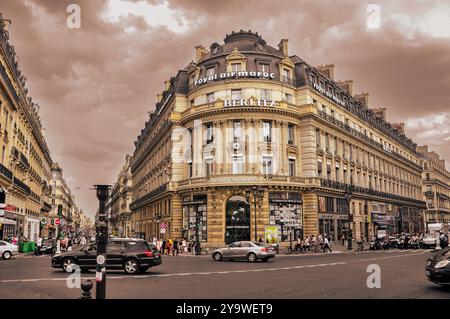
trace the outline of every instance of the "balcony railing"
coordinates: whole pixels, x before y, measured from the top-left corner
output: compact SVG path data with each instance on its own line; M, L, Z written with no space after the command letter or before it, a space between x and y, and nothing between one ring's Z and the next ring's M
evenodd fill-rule
M3 165L1 163L0 166L0 174L7 178L8 179L12 181L13 177L13 173Z
M434 192L430 191L427 191L424 193L427 198L432 197L434 197Z
M340 182L322 178L320 181L321 183L321 187L331 188L351 192L362 193L374 196L383 197L395 200L407 201L415 203L421 205L425 206L425 202L420 200L415 199L393 194L391 193L387 193L380 191L368 188L366 188L349 184L342 183Z
M25 168L29 168L30 166L29 162L25 155L22 153L20 153L20 160L23 165Z
M145 202L146 201L151 199L162 193L167 190L167 184L164 184L162 185L143 196L131 203L130 208L133 209L137 206Z
M11 149L11 154L15 159L19 159L20 157L19 153L20 155L20 153L17 148L13 146Z
M14 186L15 186L22 191L27 195L29 196L31 192L31 191L30 187L18 179L16 178L14 178L13 181Z

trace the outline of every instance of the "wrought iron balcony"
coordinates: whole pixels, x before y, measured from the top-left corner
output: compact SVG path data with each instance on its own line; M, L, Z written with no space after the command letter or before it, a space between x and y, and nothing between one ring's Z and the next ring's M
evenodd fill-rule
M20 153L20 161L23 166L28 169L30 166L29 162L25 155L22 153Z
M434 197L434 192L430 191L428 191L424 192L424 193L427 198Z
M25 194L29 196L31 194L31 190L29 186L24 183L20 180L16 178L14 178L13 181L14 186L25 193Z
M1 163L0 166L0 174L7 178L8 179L12 181L13 177L13 173L3 165Z

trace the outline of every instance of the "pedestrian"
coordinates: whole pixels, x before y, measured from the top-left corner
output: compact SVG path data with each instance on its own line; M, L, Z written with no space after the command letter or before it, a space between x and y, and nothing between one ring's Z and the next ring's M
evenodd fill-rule
M258 242L261 243L263 243L263 241L261 237L260 236Z
M315 253L318 253L319 252L318 247L319 249L319 243L318 245L317 237L314 235L312 235L312 239L311 241L314 248Z
M161 252L160 250L161 255L164 255L165 253L166 245L167 243L165 239L164 239L161 244Z
M179 243L178 238L174 238L176 239L173 242L173 244L172 255L175 256L175 251L176 253L177 257L179 253L179 249L178 247Z
M300 252L302 251L303 247L303 242L300 237L298 237L296 246L295 247L295 251Z
M330 243L327 237L326 235L324 238L323 251L324 253L327 248L331 254L332 251L330 245Z
M170 254L172 247L172 241L170 238L166 243L166 251L167 253L165 254L169 255L170 255Z
M308 235L305 239L303 247L304 247L304 251L308 250L309 252L311 251L310 248L310 239Z
M323 250L324 248L323 249L324 245L324 239L322 235L320 234L319 234L317 239L318 241L319 247L320 245L320 250ZM326 234L325 235L326 237Z
M345 232L343 232L341 236L342 247L343 246L345 246L345 238L346 240L345 236Z
M41 250L42 242L43 241L41 237L39 236L37 237L36 248L35 253L36 255L40 255L41 254Z
M185 238L183 238L182 241L182 253L186 253L187 251L187 243Z
M158 251L161 252L161 240L159 239L156 241L156 245L155 245Z

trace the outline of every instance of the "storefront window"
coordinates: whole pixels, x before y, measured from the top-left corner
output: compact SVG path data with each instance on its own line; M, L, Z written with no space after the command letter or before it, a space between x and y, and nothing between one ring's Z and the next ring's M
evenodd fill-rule
M203 242L207 241L207 199L206 195L195 195L192 197L185 197L183 200L183 236L189 241L196 241L197 226L198 224L198 230L199 240Z
M289 240L289 232L294 231L299 232L303 238L303 224L302 201L300 193L269 193L270 216L269 225L279 225L279 238L283 241Z
M230 197L227 202L226 207L226 222L225 241L227 244L238 241L245 241L250 240L250 208L249 204L246 199L242 196L235 195Z

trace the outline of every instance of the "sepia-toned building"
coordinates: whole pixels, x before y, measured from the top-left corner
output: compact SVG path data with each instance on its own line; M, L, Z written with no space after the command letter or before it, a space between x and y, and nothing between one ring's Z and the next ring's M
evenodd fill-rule
M10 21L3 18L0 12L0 239L15 236L23 236L30 240L35 240L39 234L45 236L49 233L48 225L40 222L42 217L47 218L52 206L49 204L51 159L49 150L44 137L44 132L39 115L39 105L33 102L26 86L26 78L19 69L15 49L9 42L9 34L7 30Z
M415 143L404 135L402 124L391 124L386 121L386 108L368 108L368 93L355 94L352 89L353 81L335 81L333 65L312 66L298 56L289 54L288 39L282 39L277 47L271 47L257 32L241 31L226 35L223 44L214 43L208 48L195 46L195 60L165 83L164 89L137 139L131 165L133 184L133 230L147 237L200 239L203 245L214 247L234 241L264 238L266 226L278 226L279 239L288 240L288 234L293 233L294 237L324 233L336 240L350 226L356 239L376 235L379 230L389 233L422 231L425 203L422 199L420 162Z
M107 202L107 209L110 213L110 217L112 232L114 235L122 237L127 237L131 236L132 224L132 216L130 208L130 205L132 201L132 179L130 163L132 158L130 155L126 155L125 162L120 171L116 182L113 186L110 192L110 196Z
M425 212L425 223L450 223L450 172L447 171L445 167L445 160L440 158L437 153L428 150L428 146L427 145L416 148L420 155L420 163L423 168L422 179L422 190L424 199L426 202L427 208Z

